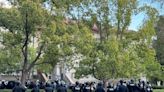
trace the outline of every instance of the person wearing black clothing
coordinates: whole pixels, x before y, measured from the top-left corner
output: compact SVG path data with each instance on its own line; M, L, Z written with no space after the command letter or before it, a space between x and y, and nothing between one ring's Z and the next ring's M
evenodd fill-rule
M113 86L109 83L107 88L107 92L115 92L115 90Z
M142 89L144 89L143 84L143 80L142 82L140 78L138 81L138 88L139 92L142 92Z
M82 83L80 87L81 91L79 92L83 92L85 85L83 84Z
M140 92L146 92L146 85L144 81L143 81L139 84Z
M96 92L105 92L104 88L103 87L102 83L98 83L98 85L95 91Z
M136 90L136 83L135 85L134 80L130 80L129 84L127 86L129 90L129 92L136 92L137 88Z
M64 83L61 83L60 87L57 89L57 92L67 92L67 88L65 87Z
M152 88L148 86L147 85L146 90L145 92L153 92Z
M46 83L46 86L44 90L46 91L44 92L54 92L53 89L49 83Z
M12 90L12 92L25 92L27 90L21 86L19 82L17 82L15 86Z
M55 85L54 82L51 82L51 85L53 89L55 89Z
M5 89L6 87L5 82L3 80L0 86L0 89Z
M31 92L40 92L38 86L35 84L34 84L32 89Z
M34 87L35 83L32 81L27 85L29 85L28 88L31 89Z
M147 81L146 88L146 92L153 92L151 84L148 82Z
M123 80L120 80L120 85L118 87L116 92L129 92L127 87L124 85L123 84Z
M91 89L89 83L87 82L84 87L83 90L83 92L91 92Z
M56 85L56 90L58 90L60 86L59 81L55 81Z
M80 92L81 90L81 86L80 88L79 82L76 82L75 86L73 88L73 92Z
M44 89L45 87L44 82L41 82L40 80L39 86L40 84L39 89Z

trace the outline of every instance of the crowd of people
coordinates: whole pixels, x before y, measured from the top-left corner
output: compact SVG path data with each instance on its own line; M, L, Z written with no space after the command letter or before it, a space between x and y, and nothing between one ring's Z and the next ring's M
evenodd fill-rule
M68 90L72 91L73 92L153 92L151 84L148 82L143 81L139 80L137 83L133 80L127 81L120 80L119 82L115 84L111 82L107 83L109 84L107 86L106 83L102 82L97 83L95 82L91 82L81 83L77 82L73 85L69 84L67 84L63 81L55 81L50 83L50 82L45 83L43 82L38 81L34 82L27 81L23 87L20 83L21 82L12 82L8 83L2 82L0 84L0 90L3 89L8 88L6 87L9 86L11 87L8 87L12 89L12 92L26 92L27 89L31 89L31 92L40 92L40 88L41 89L45 90L45 92L68 92Z
M72 88L72 92L153 92L153 90L151 85L149 82L141 81L137 82L139 83L135 83L134 80L131 80L128 82L121 80L116 84L115 85L109 82L106 88L104 83L103 85L103 82L99 82L98 84L92 83L94 82L89 83L81 84L77 82L76 81L76 85Z

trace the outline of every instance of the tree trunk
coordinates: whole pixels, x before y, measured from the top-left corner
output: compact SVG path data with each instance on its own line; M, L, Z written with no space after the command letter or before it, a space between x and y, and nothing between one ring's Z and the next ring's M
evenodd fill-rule
M124 33L122 29L120 36L120 40L124 39L123 38L123 33Z
M120 29L120 20L118 20L117 29L117 39L119 37Z
M60 63L60 76L61 80L64 80L64 62L62 60Z
M27 66L28 62L28 45L29 37L28 24L28 14L26 11L25 22L24 28L25 32L25 39L22 49L22 51L24 59L22 69L21 82L22 85L24 85L27 77L29 69L28 71L27 68L28 64Z
M102 38L102 33L101 26L102 28L101 21L99 26L100 38L100 43L101 43L103 39Z
M21 84L24 85L27 77L28 75L27 65L28 63L28 44L26 44L23 50L24 59L23 64L22 71L21 80Z
M25 84L28 74L28 70L27 72L24 68L24 70L22 70L21 83L22 85L26 85Z

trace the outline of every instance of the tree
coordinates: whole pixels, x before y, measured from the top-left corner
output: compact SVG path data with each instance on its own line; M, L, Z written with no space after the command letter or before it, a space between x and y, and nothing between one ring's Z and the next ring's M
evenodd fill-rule
M9 63L14 70L18 63L20 66L18 70L22 70L22 75L21 82L24 83L27 76L26 76L35 65L45 64L50 64L52 68L59 62L63 65L73 60L75 56L80 55L79 67L76 67L76 73L77 77L89 75L91 74L96 78L104 80L111 78L125 77L129 78L131 77L138 76L140 72L146 74L151 77L153 73L158 73L160 66L155 58L155 53L153 48L151 47L152 43L152 38L155 34L154 25L156 21L158 15L158 11L150 6L144 5L146 6L138 7L137 0L108 0L104 1L102 0L98 1L94 0L61 0L63 1L55 0L9 0L12 4L12 8L8 9L1 8L0 17L0 26L7 31L1 31L1 44L3 45L2 50L4 50L0 52L0 63L5 65ZM138 14L139 13L144 12L147 14L147 18L145 19L143 24L138 32L127 30L131 20L131 16L133 15L136 10ZM97 33L92 32L93 25L97 27ZM14 57L13 62L9 62L9 57ZM100 35L100 38L95 39L94 34ZM44 6L43 2L44 3L48 3L48 7ZM32 44L32 42L36 40L37 44ZM148 71L152 67L150 75ZM75 13L77 10L78 14ZM4 54L6 55L4 58Z
M151 47L152 43L152 37L155 36L155 31L153 27L156 21L158 14L157 10L156 9L146 5L144 6L138 7L137 5L137 1L131 1L127 0L125 1L119 0L115 1L109 0L104 5L104 1L96 2L95 0L93 3L93 7L97 9L90 11L89 12L89 8L87 8L91 18L90 19L86 19L87 22L89 27L92 28L92 25L96 23L98 28L98 33L100 36L100 42L95 40L89 39L87 41L81 42L82 46L79 48L83 51L80 51L83 56L83 58L80 62L79 66L76 72L77 77L82 76L88 75L92 75L98 79L107 80L105 79L113 78L117 78L124 77L128 78L135 77L139 77L141 72L149 77L150 77L149 73L148 73L150 66L153 68L150 74L152 74L156 72L160 73L159 68L159 64L155 58L155 56L154 49ZM145 23L141 27L140 31L136 32L135 31L127 30L127 28L129 25L131 20L131 16L133 15L136 10L137 14L143 12L147 13L147 17L144 22ZM117 6L113 8L109 7L116 4ZM110 22L110 18L111 18L115 19ZM117 16L115 17L112 16L116 14ZM109 12L111 10L115 12ZM98 12L95 15L94 12ZM114 25L112 26L109 28L110 25ZM153 63L154 64L149 64L149 63ZM104 38L106 39L102 39L102 37ZM110 17L105 17L108 16ZM115 23L117 24L112 24Z
M33 68L40 57L43 51L43 49L47 41L41 38L44 33L45 32L49 30L46 28L49 22L50 21L46 18L49 18L49 13L41 6L40 2L37 1L35 2L31 0L26 0L24 1L15 1L13 6L11 7L13 8L7 9L1 8L0 17L0 26L4 28L7 31L3 32L2 38L2 42L1 43L5 48L9 49L9 53L14 54L16 52L12 53L11 52L11 51L8 46L9 46L15 50L17 50L20 52L18 53L19 59L17 60L15 60L20 67L20 69L22 72L21 79L21 83L24 84L28 74L31 69ZM36 44L36 51L33 52L36 53L30 56L30 46L32 41L32 37L37 39L38 40ZM33 57L36 56L35 58L31 59L31 57Z
M164 27L163 29L164 24L163 26L164 21L164 17L162 16L160 16L159 20L158 20L156 28L157 40L155 42L155 47L157 55L157 58L161 64L162 65L164 65L164 47L163 49L164 43L162 39L164 38Z
M117 38L119 35L121 40L123 37L124 31L126 31L126 29L129 25L131 20L131 17L135 10L137 5L137 0L132 0L134 1L128 0L117 0L116 3L117 10L116 14L117 18L116 16L117 22Z
M64 59L64 64L65 62L70 60L74 54L73 51L73 44L74 36L76 33L77 26L75 23L71 23L72 20L67 20L67 18L66 18L70 11L70 8L76 7L81 1L70 1L66 0L62 1L54 0L48 1L50 0L35 0L37 1L29 0L22 1L20 0L8 0L12 3L12 8L8 9L0 9L4 11L2 13L1 11L1 16L0 21L1 19L0 26L1 26L10 31L5 33L12 35L14 40L12 40L15 45L19 47L17 48L22 50L20 53L21 58L19 57L20 61L23 61L21 67L22 65L22 76L21 80L22 84L24 83L27 76L26 76L35 65L40 65L45 63L50 64L53 69L57 62L61 62L63 64L62 60L60 59ZM2 41L3 45L7 48L5 40L7 40L8 44L12 46L9 39L12 37L3 38L6 36L2 35L3 40ZM31 47L32 38L34 38L34 40L37 40L37 44L32 45L35 47ZM50 6L46 9L47 7L42 3L46 3ZM14 16L16 15L17 17Z

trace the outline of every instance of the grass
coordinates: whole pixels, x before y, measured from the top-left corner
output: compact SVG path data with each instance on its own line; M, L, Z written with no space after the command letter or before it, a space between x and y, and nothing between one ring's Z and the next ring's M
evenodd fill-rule
M152 91L154 92L164 92L164 89L156 89L154 90ZM4 90L0 89L0 92L13 92L10 90L5 90L7 89ZM31 92L31 90L27 90L26 92ZM40 90L40 92L44 92L44 90ZM70 90L67 92L72 92Z
M164 89L157 89L152 92L164 92Z

